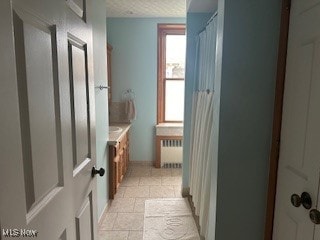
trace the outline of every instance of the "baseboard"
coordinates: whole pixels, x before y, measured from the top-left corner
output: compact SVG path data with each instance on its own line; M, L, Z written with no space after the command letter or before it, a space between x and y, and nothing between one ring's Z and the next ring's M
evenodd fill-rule
M102 213L98 219L98 226L100 227L102 223L102 222L105 218L107 213L110 206L110 200L108 199L106 204L105 205L103 210Z
M185 197L189 197L190 195L190 188L188 187L184 188L182 188L182 195L185 199Z
M152 166L153 165L153 161L149 161L137 160L130 160L129 164L138 165L148 166Z
M192 211L193 217L195 221L199 235L201 240L205 240L205 239L200 233L200 229L199 218L200 217L195 214L195 209L194 204L192 200L192 196L189 193L189 188L187 189L188 191L188 196L186 196L188 200Z

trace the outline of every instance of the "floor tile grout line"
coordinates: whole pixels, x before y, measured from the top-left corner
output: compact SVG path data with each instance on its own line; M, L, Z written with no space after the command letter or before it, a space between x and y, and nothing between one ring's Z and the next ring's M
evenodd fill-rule
M139 230L106 230L102 229L98 231L102 232L104 231L113 232L111 231L123 232L136 231L141 231Z
M135 198L133 210L133 212L135 212L136 204L136 200L137 202L136 198Z
M112 225L112 228L110 229L113 229L116 221L118 217L118 213L115 214L117 215Z
M124 214L143 214L140 212L112 212L110 213Z

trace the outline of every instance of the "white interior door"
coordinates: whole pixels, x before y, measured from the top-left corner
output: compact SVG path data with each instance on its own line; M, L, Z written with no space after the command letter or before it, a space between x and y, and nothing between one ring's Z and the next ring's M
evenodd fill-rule
M37 235L37 239L55 240L78 239L85 240L96 239L96 181L91 176L91 168L95 165L94 112L93 77L92 68L92 31L90 22L91 0L1 0L0 5L0 65L1 85L0 90L1 122L0 201L0 224L1 232L0 239L18 239L26 239L22 235ZM35 231L20 231L23 229Z
M283 113L281 138L278 175L273 240L305 240L320 239L319 229L316 237L315 234L315 225L311 220L309 216L310 210L317 209L318 205L319 172L320 162L320 66L320 4L320 0L293 0L291 8L288 47ZM310 209L306 209L303 205L296 207L291 203L291 195L296 194L300 197L303 192L309 193L312 201ZM299 200L296 195L295 200Z

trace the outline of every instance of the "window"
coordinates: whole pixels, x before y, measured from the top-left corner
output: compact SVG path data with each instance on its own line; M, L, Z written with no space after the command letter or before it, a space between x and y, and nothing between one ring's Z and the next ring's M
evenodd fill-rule
M158 95L157 118L157 123L168 122L182 122L184 114L184 87L185 65L186 40L185 31L185 24L158 24Z

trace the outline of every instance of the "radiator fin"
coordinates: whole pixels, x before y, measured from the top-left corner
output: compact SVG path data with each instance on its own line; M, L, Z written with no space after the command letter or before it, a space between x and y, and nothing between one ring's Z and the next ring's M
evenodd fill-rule
M179 139L163 139L165 140L161 140L161 167L170 168L181 168L182 166L182 152L183 140Z
M162 142L161 147L182 147L182 140L163 140L162 139L161 144Z
M162 167L163 168L182 168L182 163L164 163Z

